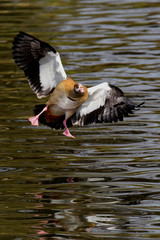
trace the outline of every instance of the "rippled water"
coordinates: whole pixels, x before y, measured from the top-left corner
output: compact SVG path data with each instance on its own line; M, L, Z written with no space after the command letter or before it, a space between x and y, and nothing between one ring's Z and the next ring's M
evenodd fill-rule
M160 56L160 2L155 0L142 1L134 0L100 0L22 1L18 0L12 1L2 0L0 4L0 25L1 29L0 42L0 113L0 125L1 129L0 140L1 145L0 176L1 185L0 190L0 239L29 240L48 240L53 239L57 240L120 239L138 240L155 239L160 239L160 176L159 167L160 153L159 149L160 141L159 116ZM37 128L31 127L27 119L32 113L33 106L45 101L37 99L29 87L23 72L16 67L12 59L11 49L13 37L21 30L28 32L53 45L60 52L67 74L75 80L90 86L106 81L119 87L132 99L138 103L145 101L145 106L133 116L126 118L124 122L109 124L92 125L85 127L74 127L70 131L76 136L75 140L69 139L62 135L62 130L55 131L43 126Z

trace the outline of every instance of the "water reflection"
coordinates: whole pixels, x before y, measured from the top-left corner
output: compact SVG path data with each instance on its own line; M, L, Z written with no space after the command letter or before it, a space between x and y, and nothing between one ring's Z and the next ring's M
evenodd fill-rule
M45 239L50 239L50 237L61 237L71 235L77 239L81 239L87 233L94 237L99 236L104 237L109 234L118 233L119 238L123 234L127 237L129 233L132 235L137 234L137 229L135 232L134 228L138 229L137 226L141 226L139 229L140 232L147 233L146 225L141 223L143 222L151 220L153 216L153 211L151 218L150 214L150 210L145 209L144 204L147 199L151 199L157 194L145 193L139 193L138 188L133 195L133 190L127 190L119 188L116 184L112 185L110 183L113 179L101 178L89 178L88 179L76 178L75 182L67 183L69 179L61 178L55 179L49 182L50 186L45 193L38 193L35 197L39 199L41 204L36 205L37 213L33 218L37 220L37 225L33 225L39 235ZM114 197L111 192L115 191L118 190ZM79 188L79 184L81 184L81 188Z

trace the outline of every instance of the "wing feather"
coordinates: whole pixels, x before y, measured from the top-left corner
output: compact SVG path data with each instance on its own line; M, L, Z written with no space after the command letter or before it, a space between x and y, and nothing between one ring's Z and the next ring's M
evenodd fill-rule
M124 96L124 94L121 89L105 82L96 86L89 88L88 89L88 99L78 108L76 112L71 118L72 124L83 125L85 125L93 123L109 122L110 123L119 121L123 121L123 117L128 116L129 112L131 115L133 112L138 106L133 102Z
M24 72L32 89L37 95L38 98L47 97L61 81L66 79L67 77L63 67L59 53L50 45L24 32L20 32L14 39L13 44L13 57L16 63Z

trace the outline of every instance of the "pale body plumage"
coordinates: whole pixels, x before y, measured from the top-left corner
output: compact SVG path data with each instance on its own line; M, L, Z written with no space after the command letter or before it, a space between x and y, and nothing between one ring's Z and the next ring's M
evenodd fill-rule
M85 96L80 96L80 98L79 100L79 96L75 96L78 95L73 93L72 94L74 81L72 79L68 78L66 79L68 80L64 80L59 83L53 92L46 104L50 107L50 111L51 111L53 115L64 115L68 118L72 116L76 111L79 106L86 100L88 95L87 93L87 89L85 88L86 93ZM69 85L70 85L70 89L69 86L66 90L66 86Z

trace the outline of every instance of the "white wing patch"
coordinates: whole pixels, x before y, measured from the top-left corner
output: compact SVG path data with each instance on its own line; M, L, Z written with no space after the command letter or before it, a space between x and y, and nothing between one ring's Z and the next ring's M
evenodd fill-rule
M67 78L67 76L64 70L60 57L59 53L48 52L45 57L44 57L39 60L39 64L40 70L39 69L40 75L40 81L42 89L41 93L37 94L37 97L40 98L45 97L50 93L52 89L56 87L59 83Z
M77 118L80 114L80 118L81 117L88 114L104 105L106 100L109 96L110 91L111 89L108 83L106 82L103 83L90 88L88 88L88 97L86 101L77 109L76 116Z

